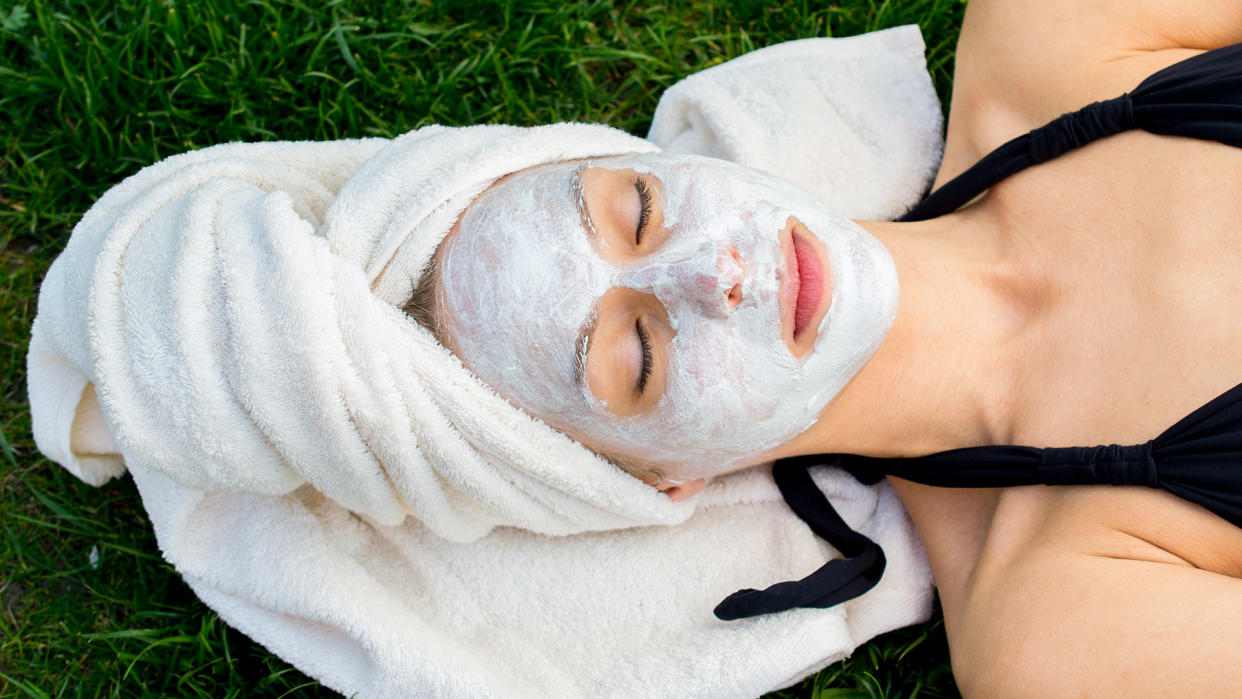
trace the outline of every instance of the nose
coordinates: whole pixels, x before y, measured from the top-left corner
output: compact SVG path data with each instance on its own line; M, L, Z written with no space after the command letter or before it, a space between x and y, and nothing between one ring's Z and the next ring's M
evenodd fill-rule
M745 278L745 266L740 255L732 245L725 245L718 266L722 273L718 276L719 286L724 292L726 307L730 311L736 308L742 300L742 284Z
M628 286L653 293L668 307L672 299L667 296L674 293L679 299L696 303L708 316L725 317L741 303L746 267L742 257L732 245L713 243L702 247L695 252L680 259L648 264L635 271Z

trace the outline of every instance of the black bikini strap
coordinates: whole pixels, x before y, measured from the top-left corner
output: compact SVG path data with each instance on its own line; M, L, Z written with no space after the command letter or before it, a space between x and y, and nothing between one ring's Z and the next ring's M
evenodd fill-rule
M1184 136L1242 147L1242 43L1203 53L1168 67L1150 76L1131 92L1064 115L1041 127L1005 143L927 197L898 220L903 221L922 221L953 212L1004 179L1030 166L1041 163L1102 138L1135 128L1156 134Z
M823 458L812 458L778 460L773 468L773 477L788 505L812 530L840 552L843 558L829 560L817 570L801 580L778 583L763 590L746 589L735 592L716 606L714 615L723 620L733 620L788 610L797 607L827 608L861 595L878 584L887 563L881 548L867 537L853 530L845 523L813 481L808 470L809 466L824 464Z
M842 454L834 457L841 466L857 477L894 476L920 484L950 488L990 488L1029 485L1090 485L1097 484L1159 486L1154 450L1157 439L1142 444L1125 446L1115 444L1085 447L1042 448L1012 445L992 445L961 448L918 457L882 458Z
M1127 93L1115 99L1093 103L1075 112L1064 114L1048 124L1003 144L962 173L935 191L898 220L907 222L931 219L952 212L1001 181L1032 165L1044 162L1091 142L1135 127L1131 98Z

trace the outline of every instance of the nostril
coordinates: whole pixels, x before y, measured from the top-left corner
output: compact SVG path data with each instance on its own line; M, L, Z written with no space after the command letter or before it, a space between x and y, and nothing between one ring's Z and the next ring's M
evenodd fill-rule
M742 293L741 284L734 284L728 291L726 295L726 303L729 310L733 310L742 302Z

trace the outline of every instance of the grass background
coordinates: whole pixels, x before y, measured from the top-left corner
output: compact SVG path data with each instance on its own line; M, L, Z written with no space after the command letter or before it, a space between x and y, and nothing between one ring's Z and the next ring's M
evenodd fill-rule
M136 492L128 478L99 489L86 487L34 450L25 398L25 354L39 281L81 215L106 189L143 166L178 152L227 141L393 136L425 124L533 123L572 119L605 122L642 135L662 90L687 74L772 43L804 37L849 35L905 23L919 23L928 45L928 63L943 101L947 97L964 0L844 0L835 3L686 1L662 3L534 0L522 3L256 0L109 0L18 3L0 0L0 471L0 696L332 696L329 692L223 623L197 600L160 556ZM941 620L877 638L847 659L775 697L955 697Z

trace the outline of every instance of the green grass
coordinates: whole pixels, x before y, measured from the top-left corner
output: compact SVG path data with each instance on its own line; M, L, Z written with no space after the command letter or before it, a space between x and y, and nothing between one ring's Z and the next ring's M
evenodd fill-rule
M329 696L328 692L223 623L197 600L160 556L136 492L128 478L98 490L84 485L36 454L26 405L24 359L39 281L82 213L106 188L161 157L222 141L393 136L425 124L534 123L570 119L606 122L642 135L662 89L692 72L777 41L816 36L848 35L909 22L921 24L929 47L929 62L942 98L948 95L955 42L963 8L961 0L845 0L838 3L693 1L662 4L537 0L519 3L354 2L129 0L49 3L0 1L0 436L0 697L119 696ZM781 697L898 697L955 695L941 621L881 637Z

